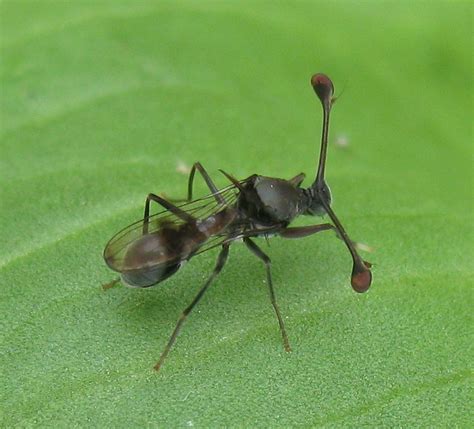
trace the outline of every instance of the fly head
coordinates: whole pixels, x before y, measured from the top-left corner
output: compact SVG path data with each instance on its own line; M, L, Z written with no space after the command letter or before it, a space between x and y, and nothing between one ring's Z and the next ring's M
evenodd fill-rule
M311 187L305 191L307 202L307 214L318 215L328 214L332 221L337 231L338 235L345 243L353 259L353 267L351 279L351 285L356 292L365 292L370 286L372 279L370 268L370 264L362 260L356 250L354 242L350 239L341 223L334 212L331 207L331 193L325 179L325 170L327 154L329 126L329 119L332 106L335 101L333 84L329 77L322 73L318 73L311 77L311 84L317 96L321 102L323 110L323 119L320 154L317 172L315 180Z
M331 192L329 187L324 180L321 184L321 188L317 191L312 187L305 191L308 200L307 205L307 209L305 214L315 216L322 216L326 214L325 205L330 206L332 201L332 197Z

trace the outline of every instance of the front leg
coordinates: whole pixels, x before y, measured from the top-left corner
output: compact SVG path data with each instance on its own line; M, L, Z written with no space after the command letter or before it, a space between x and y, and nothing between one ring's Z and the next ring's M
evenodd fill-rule
M337 230L332 224L326 223L327 224L312 225L308 226L296 227L292 227L286 228L282 230L278 233L281 237L286 238L301 238L306 237L319 232L331 229L337 231Z

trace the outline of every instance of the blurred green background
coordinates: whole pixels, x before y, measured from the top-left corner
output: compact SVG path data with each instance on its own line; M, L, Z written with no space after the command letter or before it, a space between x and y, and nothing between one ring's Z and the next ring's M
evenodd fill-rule
M251 427L471 426L472 422L473 301L472 46L473 2L47 2L5 1L1 2L1 230L0 267L1 359L1 427L109 427ZM184 196L187 178L176 167L200 160L220 186L227 183L217 171L220 167L242 179L253 173L288 178L304 170L312 179L319 144L321 108L308 82L311 74L321 71L332 77L340 97L333 111L327 172L334 196L334 208L352 237L375 248L363 256L374 263L374 285L366 295L354 294L349 285L351 262L345 247L330 233L294 241L272 239L270 248L260 243L273 260L274 283L294 353L285 354L267 293L263 266L241 245L232 246L229 264L188 321L160 374L151 371L182 309L188 304L214 265L215 250L199 256L161 286L146 290L114 289L105 294L99 285L114 278L101 259L104 245L117 230L140 217L147 192ZM206 191L199 180L198 194Z

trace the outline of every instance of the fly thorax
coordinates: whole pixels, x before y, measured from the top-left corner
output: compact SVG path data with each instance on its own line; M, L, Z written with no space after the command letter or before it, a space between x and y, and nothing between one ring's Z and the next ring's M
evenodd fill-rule
M301 191L288 181L281 179L258 176L255 180L254 185L254 189L258 198L258 203L260 215L272 222L290 222L299 212L299 206L301 198Z

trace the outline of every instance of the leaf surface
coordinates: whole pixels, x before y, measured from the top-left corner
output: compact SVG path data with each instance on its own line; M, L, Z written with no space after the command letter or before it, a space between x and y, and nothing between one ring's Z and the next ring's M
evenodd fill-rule
M48 426L63 427L320 427L425 427L468 426L473 417L469 401L472 396L473 221L472 126L472 5L468 3L377 3L157 2L7 2L1 3L1 203L0 212L1 417L2 427ZM305 170L308 184L315 174L322 110L308 82L315 71L330 74L340 95L332 114L327 174L334 198L334 209L353 239L375 248L364 257L375 265L373 286L367 294L357 295L350 288L350 258L342 243L329 232L300 240L273 239L261 247L270 255L277 297L294 352L285 354L266 288L264 266L241 246L232 246L228 265L188 320L160 374L152 370L180 314L212 270L218 250L201 254L159 287L142 290L117 288L104 293L99 285L114 279L102 260L103 247L114 233L141 217L145 198L150 191L183 198L188 180L179 167L200 160L219 186L227 185L219 167L241 179L253 173L289 178ZM208 193L198 177L197 195Z

